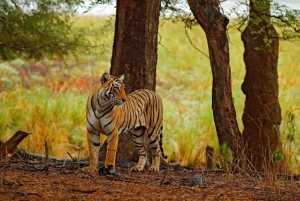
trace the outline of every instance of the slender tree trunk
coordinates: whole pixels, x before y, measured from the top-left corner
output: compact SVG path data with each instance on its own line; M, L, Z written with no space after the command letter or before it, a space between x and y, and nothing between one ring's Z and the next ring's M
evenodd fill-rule
M155 91L156 83L157 46L157 37L158 31L160 6L161 0L125 0L127 1L119 0L117 2L117 9L114 42L110 73L113 75L118 75L125 74L125 87L127 94L137 89L149 89ZM117 154L117 161L127 161L132 159L134 151L131 135L129 134L119 136L119 142ZM100 158L104 156L105 150L100 151Z
M246 28L242 34L242 39L245 47L244 58L246 66L246 74L242 88L243 91L246 96L245 106L243 116L243 125L244 123L243 137L248 148L247 155L248 159L256 170L263 171L268 170L265 168L269 168L272 161L272 154L277 150L281 151L281 147L279 127L281 123L281 110L278 98L278 72L277 72L279 40L278 35L274 27L270 22L270 1L250 0L250 20Z
M243 142L241 134L238 127L231 89L231 73L229 59L229 53L228 40L226 34L226 28L229 21L225 16L220 13L219 8L219 1L203 0L188 0L191 11L205 32L208 44L210 60L213 77L212 100L212 106L215 124L220 146L229 150L220 149L222 151L231 152L233 157L233 161L236 166L242 153ZM224 157L226 153L222 153Z

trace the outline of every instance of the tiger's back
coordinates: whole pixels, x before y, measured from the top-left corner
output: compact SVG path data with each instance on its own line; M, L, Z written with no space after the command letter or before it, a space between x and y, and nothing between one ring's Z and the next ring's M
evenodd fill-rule
M154 92L149 90L136 90L127 96L126 102L122 106L120 109L121 111L120 122L119 126L120 134L125 133L134 128L142 126L146 126L148 136L154 134L152 133L157 133L158 129L161 129L163 120L163 106L161 98Z

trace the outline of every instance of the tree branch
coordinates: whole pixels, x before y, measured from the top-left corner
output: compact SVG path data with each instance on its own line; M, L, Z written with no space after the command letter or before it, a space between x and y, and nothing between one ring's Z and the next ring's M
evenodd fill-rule
M15 6L18 11L23 15L24 15L24 13L22 9L20 7L15 1L16 0L11 0L11 1Z
M198 51L209 59L209 56L195 46L192 42L187 32L187 26L183 27L185 28L185 33L191 45Z

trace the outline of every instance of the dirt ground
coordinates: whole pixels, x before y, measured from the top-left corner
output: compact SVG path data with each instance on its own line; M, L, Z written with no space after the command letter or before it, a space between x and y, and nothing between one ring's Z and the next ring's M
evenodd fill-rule
M170 165L167 167L162 167L160 172L131 172L129 170L132 164L117 164L116 170L117 176L94 174L90 174L81 170L78 166L69 166L51 167L29 165L23 162L11 162L0 161L0 200L6 201L15 200L119 200L296 200L300 200L300 176L295 176L291 177L282 175L274 177L262 175L253 176L237 174L227 174L220 170L209 171L205 170L197 170L193 168L187 168L176 165Z

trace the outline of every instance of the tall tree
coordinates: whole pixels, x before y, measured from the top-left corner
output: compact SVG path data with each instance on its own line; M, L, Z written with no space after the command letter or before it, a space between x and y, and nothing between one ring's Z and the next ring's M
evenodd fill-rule
M203 29L206 35L213 78L212 97L212 106L215 124L221 150L223 156L230 160L228 153L232 154L234 164L238 165L242 153L243 143L242 137L238 127L231 89L231 73L229 59L229 52L228 41L226 33L227 25L229 22L228 18L219 12L219 1L203 0L198 1L196 0L188 0L188 3L193 14Z
M267 169L272 161L272 154L277 151L281 151L281 146L279 126L281 123L281 110L278 97L278 74L277 69L279 48L279 38L275 28L270 21L270 0L250 0L250 19L247 26L242 34L242 40L245 46L244 59L246 66L246 73L244 81L242 85L242 90L246 96L245 108L242 119L244 126L243 135L247 149L247 155L248 159L252 164L256 170L262 171Z
M157 37L158 31L160 6L161 0L125 0L127 1L118 0L117 4L114 41L110 73L113 75L119 75L124 74L125 78L124 82L126 87L126 92L127 94L137 89L145 88L146 89L155 90L156 84L157 45ZM119 136L119 142L117 154L117 161L131 160L134 152L134 147L132 141L132 136L129 134ZM105 147L104 145L100 152L100 158L105 156Z

